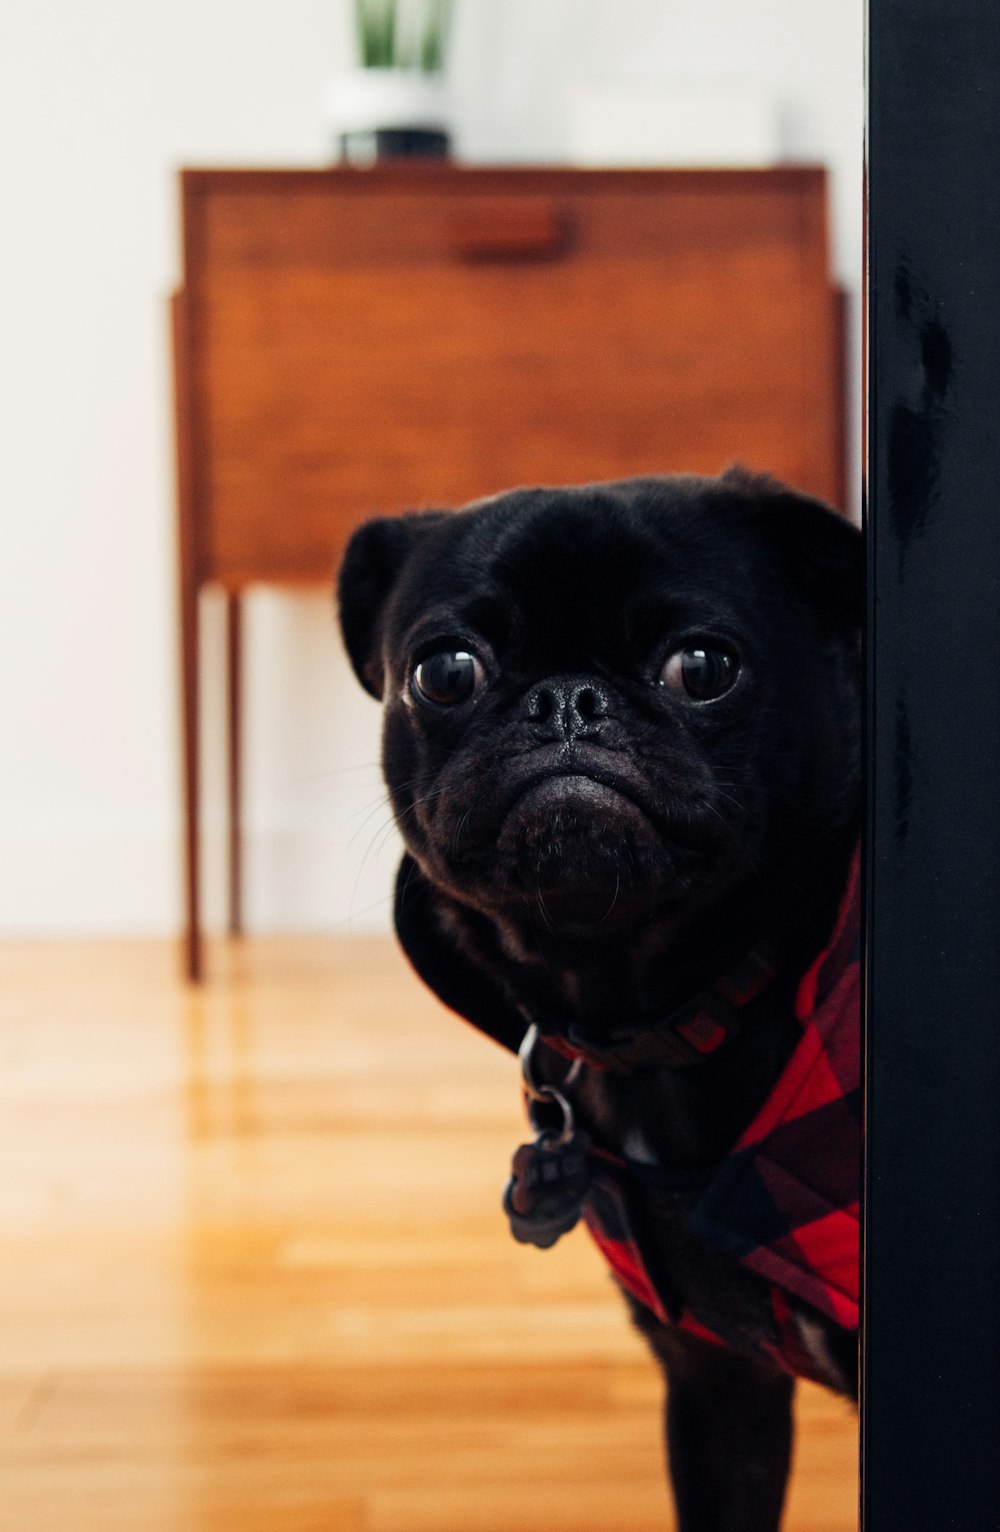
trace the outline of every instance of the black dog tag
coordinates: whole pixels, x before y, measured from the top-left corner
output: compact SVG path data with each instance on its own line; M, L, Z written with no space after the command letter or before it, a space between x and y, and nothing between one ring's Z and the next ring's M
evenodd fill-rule
M521 1145L513 1156L512 1173L503 1194L503 1205L509 1219L513 1236L519 1243L530 1243L542 1249L549 1248L577 1224L590 1180L589 1136L576 1131L563 1141L542 1136L534 1143Z

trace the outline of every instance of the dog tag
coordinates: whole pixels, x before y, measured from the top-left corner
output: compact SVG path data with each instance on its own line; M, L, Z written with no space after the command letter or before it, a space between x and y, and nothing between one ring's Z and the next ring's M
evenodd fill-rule
M515 1240L547 1250L573 1228L579 1219L590 1180L589 1136L582 1132L575 1132L563 1140L543 1135L535 1143L520 1145L513 1156L511 1176L504 1191L503 1202Z

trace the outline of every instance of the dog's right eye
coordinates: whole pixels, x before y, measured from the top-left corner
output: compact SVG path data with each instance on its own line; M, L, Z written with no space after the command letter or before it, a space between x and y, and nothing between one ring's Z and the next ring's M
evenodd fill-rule
M735 656L729 649L705 643L688 645L675 651L669 656L660 676L660 683L675 691L682 692L695 702L708 702L716 700L730 690L736 680L739 666Z
M483 668L476 656L466 650L447 650L427 656L416 665L411 676L411 691L418 701L441 707L459 704L469 699L484 676Z

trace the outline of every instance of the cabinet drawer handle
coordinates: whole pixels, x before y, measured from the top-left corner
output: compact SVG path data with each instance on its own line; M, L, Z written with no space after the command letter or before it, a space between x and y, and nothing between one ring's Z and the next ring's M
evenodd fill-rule
M554 259L568 248L570 230L566 216L549 203L533 199L491 199L479 205L470 205L452 214L449 232L451 253L462 261L509 261Z

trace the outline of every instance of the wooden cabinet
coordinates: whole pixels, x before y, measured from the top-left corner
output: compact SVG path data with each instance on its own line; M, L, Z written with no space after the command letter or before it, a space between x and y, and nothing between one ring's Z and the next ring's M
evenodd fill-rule
M838 502L843 482L841 338L828 268L825 178L822 170L609 172L405 165L361 171L190 171L183 173L184 284L175 305L186 735L189 971L198 972L196 725L198 589L215 581L230 591L232 867L233 923L238 926L238 735L239 591L250 582L329 582L350 530L367 516L410 506L448 506L520 483L564 483L674 470L714 472L736 459Z

